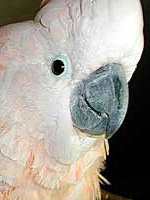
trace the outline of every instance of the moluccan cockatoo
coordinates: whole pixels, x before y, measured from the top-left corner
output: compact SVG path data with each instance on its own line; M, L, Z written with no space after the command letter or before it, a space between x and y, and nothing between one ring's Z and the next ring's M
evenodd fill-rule
M108 145L107 141L119 128L126 114L128 102L128 83L134 71L141 56L143 48L143 21L141 5L139 0L52 0L43 2L41 9L34 20L5 26L0 29L0 200L93 200L100 197L99 178L103 178L99 174L108 153Z

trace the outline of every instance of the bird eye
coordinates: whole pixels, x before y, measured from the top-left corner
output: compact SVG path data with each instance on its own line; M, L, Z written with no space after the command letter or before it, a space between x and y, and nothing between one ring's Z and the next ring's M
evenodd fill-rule
M64 72L65 68L65 67L64 63L60 60L55 60L52 64L52 71L56 76L60 75Z
M59 76L63 74L65 72L68 65L66 56L59 55L55 57L52 61L51 65L51 69L53 73L55 76Z

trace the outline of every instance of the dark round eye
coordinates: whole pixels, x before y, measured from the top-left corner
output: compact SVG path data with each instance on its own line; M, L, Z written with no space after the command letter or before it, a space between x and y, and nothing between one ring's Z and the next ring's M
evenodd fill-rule
M61 75L64 71L65 69L65 65L63 61L58 59L56 60L54 60L51 67L52 68L52 72L57 76Z

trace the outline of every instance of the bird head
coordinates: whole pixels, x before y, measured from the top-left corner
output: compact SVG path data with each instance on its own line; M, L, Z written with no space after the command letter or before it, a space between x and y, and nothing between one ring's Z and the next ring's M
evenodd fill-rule
M53 130L53 134L49 132L48 136L54 143L55 147L58 146L57 152L54 154L52 146L48 146L49 151L54 155L60 159L63 163L72 162L77 159L81 152L90 148L99 137L109 138L115 133L122 123L127 110L128 100L128 83L136 67L141 55L143 47L143 32L142 34L143 21L140 3L136 0L128 1L121 0L115 1L106 1L88 0L74 1L70 0L66 1L52 0L37 14L35 21L40 25L48 44L47 65L50 71L52 90L55 90L49 98L58 100L51 103L53 111L50 106L50 112L60 114L50 130ZM80 139L79 135L84 137L84 144Z

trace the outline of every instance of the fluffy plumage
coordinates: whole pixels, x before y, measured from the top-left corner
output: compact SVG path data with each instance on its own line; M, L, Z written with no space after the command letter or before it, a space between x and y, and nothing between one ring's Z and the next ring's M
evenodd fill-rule
M25 200L29 199L36 200L80 200L78 199L90 200L100 197L99 182L99 169L103 169L104 161L108 152L108 147L107 140L104 134L98 137L91 137L73 126L70 111L70 95L76 84L83 80L100 67L110 63L120 63L124 68L127 80L128 82L131 77L141 56L143 48L143 19L139 0L67 0L53 0L44 2L43 1L42 8L37 15L34 21L30 21L9 25L1 28L0 33L0 192L0 200ZM64 74L60 77L55 77L51 70L51 66L52 62L55 57L60 57L65 60L67 68Z

